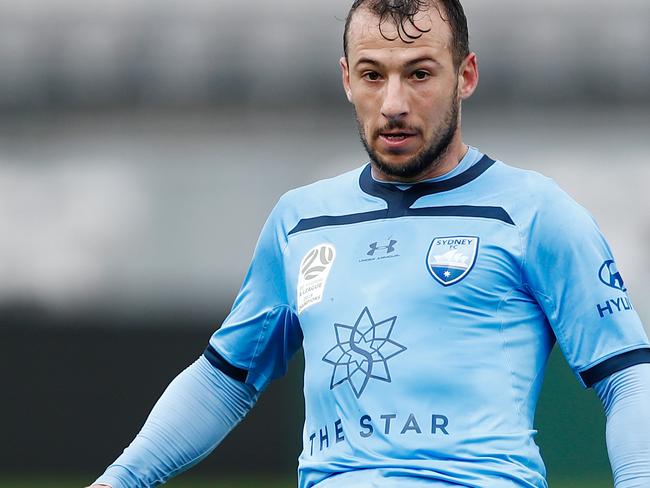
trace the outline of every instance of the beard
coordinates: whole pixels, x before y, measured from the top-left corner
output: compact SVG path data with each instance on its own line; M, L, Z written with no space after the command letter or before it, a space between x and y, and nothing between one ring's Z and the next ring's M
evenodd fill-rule
M404 163L391 163L382 158L372 149L362 124L355 112L361 141L373 164L384 174L398 179L411 180L424 173L434 169L440 165L458 129L460 103L457 97L457 88L455 88L450 105L440 124L432 131L430 144ZM392 130L414 131L422 135L420 130L408 127L401 119L390 119L387 125L376 131L373 135L373 140L379 137L382 132Z

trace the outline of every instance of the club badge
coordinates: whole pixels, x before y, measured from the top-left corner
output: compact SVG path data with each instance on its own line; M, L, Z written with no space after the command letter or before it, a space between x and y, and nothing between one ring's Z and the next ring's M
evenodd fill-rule
M445 286L450 286L459 282L469 274L475 264L478 252L479 242L479 237L461 236L455 236L451 237L438 237L434 238L430 246L426 259L428 271L439 283Z

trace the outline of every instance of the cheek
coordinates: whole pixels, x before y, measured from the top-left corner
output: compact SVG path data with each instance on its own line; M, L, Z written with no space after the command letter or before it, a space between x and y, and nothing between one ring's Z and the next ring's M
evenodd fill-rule
M357 117L365 129L368 130L376 124L379 114L379 103L371 97L353 97L353 103Z
M353 102L356 109L358 113L371 114L374 110L378 110L379 104L379 97L375 94L368 93L363 91L359 91L353 95Z
M419 113L423 120L429 121L434 123L439 122L441 118L445 117L452 105L453 101L453 92L447 92L431 91L418 98L418 99L415 105Z

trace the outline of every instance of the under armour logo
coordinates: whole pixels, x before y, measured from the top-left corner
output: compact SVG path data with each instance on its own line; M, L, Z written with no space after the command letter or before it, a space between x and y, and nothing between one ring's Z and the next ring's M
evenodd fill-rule
M388 245L384 246L379 246L379 243L377 242L372 243L369 245L370 249L367 253L368 256L373 256L376 252L381 250L385 250L387 255L395 251L395 245L398 241L394 240L390 240Z

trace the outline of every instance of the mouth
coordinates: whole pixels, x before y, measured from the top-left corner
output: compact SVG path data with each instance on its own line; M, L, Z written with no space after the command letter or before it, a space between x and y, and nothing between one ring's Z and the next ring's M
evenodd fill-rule
M379 138L387 145L390 147L397 147L402 146L409 142L411 139L417 135L417 133L412 131L397 130L395 131L387 131L379 133Z

